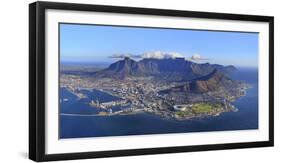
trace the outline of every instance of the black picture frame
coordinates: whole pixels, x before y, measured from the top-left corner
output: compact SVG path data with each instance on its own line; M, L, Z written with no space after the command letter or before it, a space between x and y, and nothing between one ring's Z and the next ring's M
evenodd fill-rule
M65 3L45 2L35 2L29 5L29 159L36 161L50 161L61 160L80 159L93 158L110 157L123 156L142 155L153 154L172 153L196 151L218 150L227 149L247 148L258 147L266 147L274 145L274 113L273 109L274 105L274 47L274 18L270 16L244 15L215 13L172 10L160 9L111 6L80 4ZM269 22L269 105L269 141L223 144L186 146L172 147L159 147L147 149L118 150L110 151L106 151L75 153L53 154L46 154L45 149L45 68L45 11L48 9L54 9L74 11L86 11L105 12L130 14L153 15L181 17L204 18L211 19L234 20L262 22Z

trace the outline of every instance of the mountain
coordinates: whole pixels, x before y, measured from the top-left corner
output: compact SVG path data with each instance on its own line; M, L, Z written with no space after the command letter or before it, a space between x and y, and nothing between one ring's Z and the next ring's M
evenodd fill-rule
M93 75L100 77L111 77L115 78L124 79L131 76L135 76L139 74L136 73L139 71L139 66L137 62L127 57L123 59L125 60L121 60L116 62L112 64L107 68L103 70L97 72Z
M211 65L219 71L220 72L227 73L234 72L232 71L238 70L232 65L225 66L217 64L216 64Z
M192 81L189 85L191 91L194 92L200 92L200 93L204 92L208 92L218 90L218 87L223 87L233 81L227 77L222 73L218 72L218 71L216 68L214 71L207 75L199 78L195 80Z
M193 80L186 84L179 86L171 88L167 90L161 91L164 93L169 93L174 92L172 93L181 92L186 92L199 93L203 93L221 90L226 90L237 84L237 82L233 80L232 80L222 73L220 72L216 69L215 68L212 72L207 75L197 78Z
M174 59L170 58L164 59L160 59L146 58L139 61L138 62L128 57L127 57L122 60L120 60L112 64L107 68L97 72L93 74L98 77L109 77L119 79L125 79L131 77L153 77L170 81L185 81L195 79L209 74L216 69L218 71L223 73L227 73L236 69L234 66L221 66L223 65L204 63L206 64L200 64L185 60L184 58L176 58Z

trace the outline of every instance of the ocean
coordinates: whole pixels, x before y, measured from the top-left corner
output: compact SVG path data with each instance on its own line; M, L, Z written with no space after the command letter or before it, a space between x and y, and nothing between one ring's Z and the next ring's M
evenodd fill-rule
M70 138L97 137L110 136L125 136L134 135L157 134L179 133L194 132L206 132L238 130L243 130L258 129L258 73L257 69L251 68L240 68L231 75L231 79L241 80L251 85L251 88L247 89L246 96L241 97L232 104L240 110L237 112L231 112L223 113L219 116L211 117L197 118L186 120L181 120L181 121L169 119L165 119L158 116L147 113L143 113L127 115L105 116L91 116L98 112L87 104L90 100L94 100L98 99L102 102L114 100L117 97L114 97L96 90L91 91L87 90L84 90L88 98L79 100L70 92L63 88L60 88L60 97L61 99L59 121L59 139ZM112 109L114 110L121 109L117 107Z

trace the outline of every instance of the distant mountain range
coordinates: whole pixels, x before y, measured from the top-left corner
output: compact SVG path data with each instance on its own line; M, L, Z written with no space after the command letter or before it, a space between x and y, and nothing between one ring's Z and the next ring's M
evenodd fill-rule
M215 71L224 74L225 74L233 71L237 69L233 66L226 66L215 64L211 64L207 63L201 64L188 61L183 58L177 58L157 59L147 58L137 61L127 57L122 60L120 60L112 64L108 68L95 72L93 75L97 77L107 77L119 79L123 80L132 77L153 77L169 81L188 81L209 75Z

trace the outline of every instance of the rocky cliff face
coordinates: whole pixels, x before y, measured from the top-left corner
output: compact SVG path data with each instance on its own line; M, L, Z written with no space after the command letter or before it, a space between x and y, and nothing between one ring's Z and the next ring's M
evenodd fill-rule
M94 75L98 77L109 77L121 79L125 79L129 77L147 77L151 76L157 78L168 80L177 81L185 81L195 79L209 74L216 69L219 72L225 73L232 70L229 66L215 65L207 63L205 64L200 64L185 60L184 58L166 59L144 59L137 62L127 57L124 59L116 62L112 64L107 68L103 70L96 72Z

